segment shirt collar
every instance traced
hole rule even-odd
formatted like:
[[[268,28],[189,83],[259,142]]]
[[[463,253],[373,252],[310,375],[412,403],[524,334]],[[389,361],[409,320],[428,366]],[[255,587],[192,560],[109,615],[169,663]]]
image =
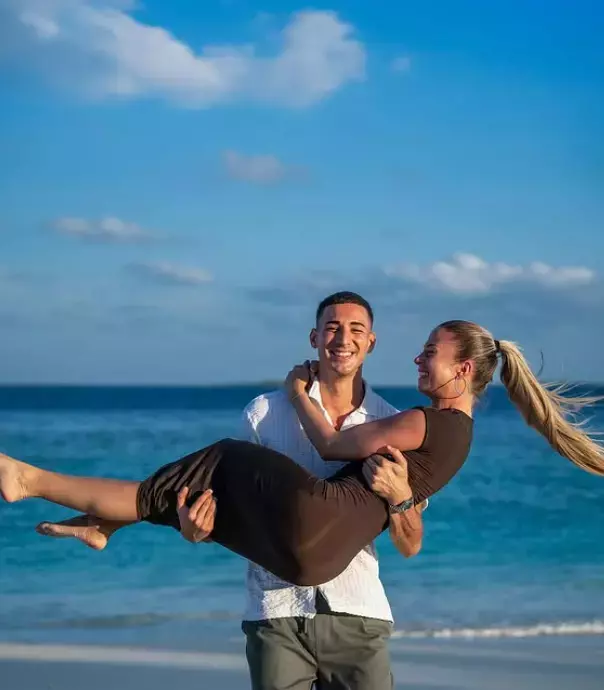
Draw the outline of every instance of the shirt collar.
[[[378,402],[378,397],[369,384],[363,379],[365,394],[360,406],[351,412],[348,416],[350,418],[352,415],[359,414],[365,417],[379,417]],[[322,400],[319,380],[315,379],[312,384],[308,394],[308,396],[318,402],[322,410],[326,413]]]

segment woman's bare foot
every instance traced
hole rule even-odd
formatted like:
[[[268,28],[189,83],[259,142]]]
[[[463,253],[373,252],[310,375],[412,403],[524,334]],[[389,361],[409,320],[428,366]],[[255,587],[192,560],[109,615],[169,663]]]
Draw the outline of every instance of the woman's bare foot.
[[[88,546],[96,550],[101,550],[106,547],[109,539],[116,530],[128,523],[117,522],[105,520],[89,515],[84,515],[56,523],[42,522],[36,527],[36,531],[41,535],[59,538],[74,538],[79,540]]]
[[[20,501],[28,496],[27,485],[30,475],[37,470],[30,465],[19,461],[0,453],[0,494],[5,501],[10,503]]]

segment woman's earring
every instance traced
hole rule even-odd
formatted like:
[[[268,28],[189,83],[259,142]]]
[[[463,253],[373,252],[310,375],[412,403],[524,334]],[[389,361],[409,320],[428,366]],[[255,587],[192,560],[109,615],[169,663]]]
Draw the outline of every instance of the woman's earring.
[[[459,375],[454,380],[454,388],[457,395],[460,396],[464,394],[467,388],[467,383],[465,379],[465,377],[461,377],[464,383],[464,387],[462,391],[459,391],[458,386]]]

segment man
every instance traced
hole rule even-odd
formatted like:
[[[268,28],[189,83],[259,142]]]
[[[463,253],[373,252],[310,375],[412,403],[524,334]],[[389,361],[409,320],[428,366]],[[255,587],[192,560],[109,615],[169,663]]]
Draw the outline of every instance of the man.
[[[247,579],[247,605],[242,627],[247,639],[246,650],[253,690],[308,690],[315,680],[318,690],[386,690],[392,687],[388,647],[392,624],[392,615],[379,575],[375,547],[369,544],[337,578],[319,587],[300,587],[284,582],[255,564],[249,563]],[[362,379],[362,364],[374,347],[373,312],[367,301],[353,292],[339,292],[324,299],[317,309],[316,324],[310,334],[310,341],[318,356],[318,375],[309,391],[332,424],[339,429],[395,414],[397,410],[371,390]],[[276,391],[254,399],[244,411],[245,438],[284,453],[322,479],[330,476],[343,466],[343,462],[325,461],[320,457],[304,433],[294,410],[283,391]],[[420,510],[414,508],[398,514],[397,509],[410,495],[402,454],[391,450],[397,461],[384,461],[374,469],[371,487],[391,504],[390,536],[403,556],[414,556],[421,549],[422,528]]]

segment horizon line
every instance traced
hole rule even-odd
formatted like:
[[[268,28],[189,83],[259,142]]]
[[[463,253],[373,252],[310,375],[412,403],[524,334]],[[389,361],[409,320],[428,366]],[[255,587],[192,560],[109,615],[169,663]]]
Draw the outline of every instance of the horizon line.
[[[195,383],[188,384],[182,383],[160,383],[156,382],[142,383],[115,382],[103,383],[84,382],[80,383],[52,382],[0,382],[0,389],[15,388],[142,388],[171,388],[175,389],[208,388],[267,387],[282,388],[283,380],[269,380],[255,381]],[[416,383],[389,383],[369,382],[372,388],[417,388]],[[565,381],[565,385],[589,385],[604,386],[604,381],[590,380]],[[489,388],[500,388],[504,387],[501,381],[490,383]]]

